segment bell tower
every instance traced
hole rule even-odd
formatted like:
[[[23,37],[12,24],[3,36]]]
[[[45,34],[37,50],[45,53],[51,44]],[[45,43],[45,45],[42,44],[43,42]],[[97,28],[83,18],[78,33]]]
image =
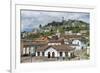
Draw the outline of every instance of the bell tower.
[[[61,34],[57,28],[57,33],[56,34],[58,38],[60,38],[60,34]]]

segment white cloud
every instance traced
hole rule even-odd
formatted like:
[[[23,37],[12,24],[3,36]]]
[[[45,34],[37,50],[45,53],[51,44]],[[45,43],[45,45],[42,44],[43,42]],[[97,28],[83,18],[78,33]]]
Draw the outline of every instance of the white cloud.
[[[50,22],[55,21],[62,21],[62,17],[64,17],[66,20],[71,19],[75,19],[82,20],[89,23],[89,13],[84,13],[76,12],[78,13],[72,12],[51,12],[47,11],[49,12],[45,11],[21,11],[21,20],[22,24],[20,25],[22,25],[22,29],[25,30],[30,30],[35,27],[38,27],[40,23],[41,24],[44,25]]]

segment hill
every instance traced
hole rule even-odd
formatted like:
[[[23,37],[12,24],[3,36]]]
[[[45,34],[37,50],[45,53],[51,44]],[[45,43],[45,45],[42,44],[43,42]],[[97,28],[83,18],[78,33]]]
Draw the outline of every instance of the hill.
[[[61,34],[62,33],[65,31],[71,31],[76,33],[80,31],[81,30],[87,30],[88,32],[89,28],[89,23],[83,22],[85,21],[77,20],[67,20],[69,21],[63,20],[62,22],[52,21],[52,22],[45,25],[40,28],[43,30],[50,30],[56,32],[54,31],[60,30]]]

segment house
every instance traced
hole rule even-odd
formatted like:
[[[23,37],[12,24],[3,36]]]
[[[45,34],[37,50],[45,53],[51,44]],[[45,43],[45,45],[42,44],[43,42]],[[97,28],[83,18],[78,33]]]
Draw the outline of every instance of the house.
[[[67,58],[73,57],[75,48],[69,46],[62,43],[64,41],[60,39],[61,40],[52,40],[47,43],[40,41],[22,41],[21,48],[21,56],[34,54],[36,56],[42,56],[50,58],[62,58],[60,57],[64,58],[69,57]]]
[[[77,49],[76,50],[86,49],[86,44],[85,44],[79,39],[75,39],[72,41],[72,45],[76,45],[73,47]]]
[[[29,32],[21,32],[22,38],[23,38],[27,37],[28,33]]]
[[[64,57],[62,58],[69,57],[67,58],[73,57],[74,52],[74,48],[70,47],[71,46],[61,45],[47,45],[36,49],[36,56],[42,56],[50,58],[57,58]]]
[[[38,38],[34,41],[36,41],[40,42],[38,41],[42,42],[40,41],[44,42],[42,41],[46,42],[50,39],[46,36],[42,36]]]
[[[74,50],[80,50],[86,48],[86,44],[81,41],[82,37],[81,39],[81,35],[68,35],[64,37],[64,44],[69,45],[74,48],[76,49]]]
[[[53,38],[49,39],[46,37],[42,37],[38,40],[30,41],[22,41],[22,47],[23,45],[22,50],[22,54],[21,52],[22,55],[29,54],[27,55],[34,54],[36,55],[34,56],[42,56],[50,58],[62,58],[60,57],[64,58],[68,57],[69,58],[74,56],[75,49],[76,50],[80,50],[86,48],[85,44],[81,41],[81,35],[69,35],[59,38],[57,37],[59,36],[53,36],[51,37]],[[46,41],[47,40],[49,41]]]
[[[73,34],[72,31],[65,31],[65,35],[72,35]]]
[[[29,41],[25,42],[22,42],[21,45],[21,56],[27,55],[27,56],[31,54],[35,54],[35,50],[37,47],[37,45],[35,45],[31,42],[27,42]]]
[[[77,39],[81,39],[81,36],[79,35],[67,35],[62,37],[64,37],[64,43],[67,44],[72,44],[73,38],[74,40]]]
[[[65,35],[63,36],[65,40],[66,39],[70,40],[75,39],[81,39],[82,37],[82,35],[78,35],[74,34],[72,35]]]
[[[87,30],[80,30],[81,35],[82,34],[86,34],[87,32]]]
[[[48,43],[48,45],[61,45],[61,41],[57,40],[50,40]]]
[[[75,48],[72,47],[64,44],[64,39],[60,38],[57,38],[55,37],[49,40],[47,45],[42,46],[36,49],[36,56],[42,56],[50,58],[62,58],[60,57],[64,58],[68,57],[69,58],[74,56],[74,52]]]
[[[48,40],[48,45],[59,45],[64,44],[64,39],[62,38],[57,38],[59,37],[55,35],[53,36],[52,37],[52,38]]]
[[[22,40],[21,43],[21,56],[26,55],[35,54],[36,49],[42,46],[47,45],[47,42],[41,41],[26,41]]]
[[[83,35],[80,33],[76,33],[76,35]]]
[[[68,39],[64,39],[64,44],[68,45],[69,44],[72,42]]]
[[[61,36],[61,32],[60,34],[59,30],[57,30],[56,35],[59,39]]]

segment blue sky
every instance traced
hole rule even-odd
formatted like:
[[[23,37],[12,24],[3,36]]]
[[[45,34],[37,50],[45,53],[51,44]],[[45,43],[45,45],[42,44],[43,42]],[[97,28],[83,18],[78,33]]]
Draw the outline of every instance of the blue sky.
[[[62,21],[62,17],[64,17],[65,20],[71,19],[75,19],[84,21],[88,23],[89,23],[89,17],[90,17],[89,13],[74,12],[55,12],[43,11],[39,11],[25,10],[21,10],[21,31],[32,31],[33,28],[38,28],[38,27],[41,23],[42,26],[45,25],[50,22],[55,21]]]

